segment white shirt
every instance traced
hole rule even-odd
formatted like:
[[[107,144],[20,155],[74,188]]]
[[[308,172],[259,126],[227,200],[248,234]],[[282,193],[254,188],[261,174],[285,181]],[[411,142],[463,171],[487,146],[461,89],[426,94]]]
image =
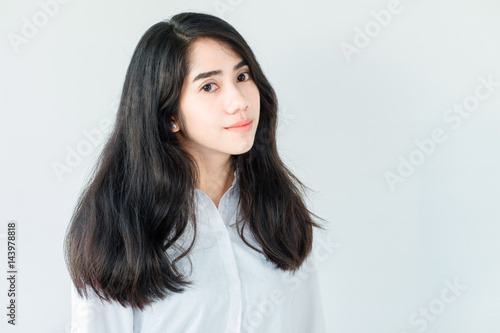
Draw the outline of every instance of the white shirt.
[[[196,198],[197,240],[190,254],[193,266],[191,271],[188,262],[184,261],[185,272],[191,272],[187,279],[194,284],[183,292],[154,303],[142,311],[122,306],[116,302],[110,303],[99,300],[95,295],[89,300],[79,297],[72,285],[72,333],[240,333],[324,333],[324,326],[315,266],[311,255],[294,275],[277,269],[261,254],[247,246],[240,237],[234,224],[237,218],[237,205],[239,193],[236,169],[233,184],[222,197],[218,209],[212,201],[203,191],[196,189]],[[253,245],[260,249],[246,226],[245,237]],[[187,232],[182,236],[190,242],[192,236]]]

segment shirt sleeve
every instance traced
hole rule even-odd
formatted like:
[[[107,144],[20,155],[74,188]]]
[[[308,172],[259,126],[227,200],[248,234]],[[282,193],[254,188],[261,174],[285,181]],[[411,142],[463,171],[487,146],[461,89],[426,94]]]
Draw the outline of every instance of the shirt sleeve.
[[[99,299],[94,293],[89,292],[89,299],[79,296],[73,284],[71,284],[71,333],[133,333],[133,310],[129,307],[122,307],[119,303],[115,302],[110,303]]]
[[[316,333],[325,333],[326,331],[322,305],[318,281],[318,277],[316,265],[311,255],[308,258],[296,274],[300,282],[296,286],[293,301],[293,319],[294,323],[293,328],[294,329],[293,333],[301,333],[305,332]]]

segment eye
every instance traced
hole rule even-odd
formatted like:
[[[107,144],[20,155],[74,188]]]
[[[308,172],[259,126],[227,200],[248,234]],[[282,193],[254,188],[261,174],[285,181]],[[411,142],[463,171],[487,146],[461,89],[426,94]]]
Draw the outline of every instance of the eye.
[[[246,81],[250,79],[250,73],[248,72],[247,72],[240,74],[238,77],[238,81],[242,82]]]
[[[211,83],[209,84],[207,84],[202,87],[203,90],[207,92],[213,92],[215,89],[215,84]]]

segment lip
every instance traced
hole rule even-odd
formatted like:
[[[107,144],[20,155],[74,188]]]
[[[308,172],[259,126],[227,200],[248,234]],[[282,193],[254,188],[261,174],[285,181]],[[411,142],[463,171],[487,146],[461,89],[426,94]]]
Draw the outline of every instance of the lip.
[[[241,121],[234,124],[230,127],[226,127],[225,129],[229,131],[240,133],[244,133],[249,132],[252,128],[253,124],[253,120],[243,120],[245,121]]]
[[[226,129],[233,128],[244,127],[252,123],[252,121],[251,119],[247,119],[238,122],[228,127],[226,127]]]

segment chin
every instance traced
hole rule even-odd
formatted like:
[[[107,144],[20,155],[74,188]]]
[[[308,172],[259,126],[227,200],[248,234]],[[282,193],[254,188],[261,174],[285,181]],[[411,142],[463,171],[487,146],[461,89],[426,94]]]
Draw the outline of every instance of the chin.
[[[238,155],[246,153],[251,150],[251,149],[253,146],[253,141],[250,143],[248,143],[236,148],[231,150],[231,155]]]

